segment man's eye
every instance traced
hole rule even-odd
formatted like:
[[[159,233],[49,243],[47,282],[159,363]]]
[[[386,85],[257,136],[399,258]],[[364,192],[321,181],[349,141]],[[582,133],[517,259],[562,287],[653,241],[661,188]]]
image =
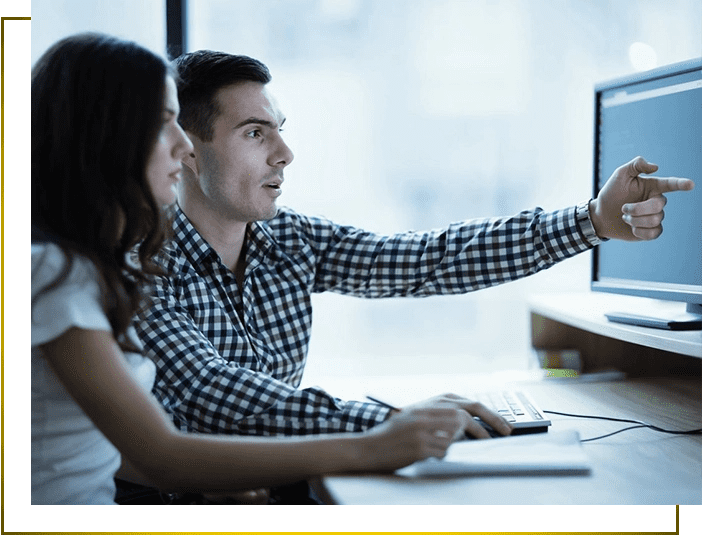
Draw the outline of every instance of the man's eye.
[[[247,133],[247,136],[251,138],[256,138],[261,136],[261,134],[260,130],[254,130]]]

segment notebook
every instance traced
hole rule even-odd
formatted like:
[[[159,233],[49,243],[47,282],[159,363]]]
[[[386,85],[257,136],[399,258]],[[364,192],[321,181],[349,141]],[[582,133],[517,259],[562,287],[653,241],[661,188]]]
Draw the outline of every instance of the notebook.
[[[510,475],[583,475],[589,473],[591,469],[589,460],[581,445],[579,433],[575,431],[560,431],[555,432],[503,437],[498,439],[466,440],[457,442],[451,445],[443,459],[432,458],[417,462],[396,471],[397,475],[408,477],[432,477]]]

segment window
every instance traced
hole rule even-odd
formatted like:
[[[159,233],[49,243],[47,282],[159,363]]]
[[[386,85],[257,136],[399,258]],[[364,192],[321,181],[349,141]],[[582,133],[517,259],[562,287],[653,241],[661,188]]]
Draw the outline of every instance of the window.
[[[164,1],[122,0],[118,2],[99,0],[32,0],[32,64],[50,46],[61,38],[75,33],[87,31],[98,31],[133,40],[160,53],[164,53],[166,40]]]

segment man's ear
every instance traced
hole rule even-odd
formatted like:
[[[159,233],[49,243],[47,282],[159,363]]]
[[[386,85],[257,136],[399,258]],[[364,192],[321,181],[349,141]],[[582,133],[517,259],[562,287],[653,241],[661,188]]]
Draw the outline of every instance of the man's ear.
[[[183,164],[196,176],[198,176],[198,169],[195,152],[193,151],[187,154],[182,160]],[[187,134],[194,146],[197,142],[197,138],[192,133],[186,131]]]

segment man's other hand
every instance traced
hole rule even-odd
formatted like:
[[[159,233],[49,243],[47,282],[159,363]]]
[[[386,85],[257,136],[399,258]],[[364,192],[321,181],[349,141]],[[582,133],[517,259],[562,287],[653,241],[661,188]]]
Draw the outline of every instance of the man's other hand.
[[[450,407],[462,410],[467,413],[465,426],[453,438],[457,440],[464,437],[464,433],[475,438],[490,438],[488,431],[479,423],[474,418],[478,417],[500,435],[508,435],[512,432],[512,427],[502,416],[480,403],[452,393],[447,393],[411,405],[402,410],[417,408]]]

